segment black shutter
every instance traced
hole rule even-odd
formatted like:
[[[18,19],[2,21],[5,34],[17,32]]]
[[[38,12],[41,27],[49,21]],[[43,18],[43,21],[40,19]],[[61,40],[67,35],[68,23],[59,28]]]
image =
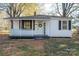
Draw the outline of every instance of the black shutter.
[[[13,29],[13,20],[11,20],[11,29]]]
[[[61,30],[61,21],[59,21],[59,30]]]
[[[68,23],[69,27],[69,30],[71,30],[71,21],[69,19],[69,25]]]

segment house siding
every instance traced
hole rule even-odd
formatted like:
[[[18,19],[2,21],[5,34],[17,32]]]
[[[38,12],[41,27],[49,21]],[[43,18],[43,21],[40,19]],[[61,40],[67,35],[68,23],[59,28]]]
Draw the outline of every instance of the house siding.
[[[19,29],[19,21],[18,20],[14,20],[13,23],[13,29]]]
[[[51,37],[72,37],[72,31],[68,29],[66,30],[61,30],[63,29],[59,30],[59,21],[57,20],[51,20],[50,22],[49,20],[49,25],[47,26],[51,27],[46,30],[48,35]]]

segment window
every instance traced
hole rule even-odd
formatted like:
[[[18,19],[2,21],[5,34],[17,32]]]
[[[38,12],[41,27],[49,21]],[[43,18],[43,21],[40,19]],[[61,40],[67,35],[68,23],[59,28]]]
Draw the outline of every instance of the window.
[[[31,29],[35,30],[35,20],[21,20],[23,21],[19,21],[19,28],[26,29]],[[21,25],[22,25],[22,26],[21,27]]]
[[[67,21],[60,21],[59,19],[59,25],[58,23],[59,27],[59,30],[68,30],[66,29],[71,30],[71,20]]]
[[[22,23],[22,28],[25,29],[32,29],[32,20],[23,20]]]
[[[62,21],[62,28],[63,30],[67,29],[67,21]]]

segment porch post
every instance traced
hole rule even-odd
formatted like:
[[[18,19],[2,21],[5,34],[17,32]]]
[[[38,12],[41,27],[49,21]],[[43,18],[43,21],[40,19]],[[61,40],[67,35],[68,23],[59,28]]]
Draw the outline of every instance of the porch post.
[[[21,20],[19,20],[19,29],[21,29],[21,23],[20,25]]]
[[[23,26],[22,21],[23,20],[19,20],[19,29],[23,29],[22,26]]]
[[[44,37],[46,33],[46,23],[44,21]]]
[[[11,20],[11,29],[13,29],[13,20]]]

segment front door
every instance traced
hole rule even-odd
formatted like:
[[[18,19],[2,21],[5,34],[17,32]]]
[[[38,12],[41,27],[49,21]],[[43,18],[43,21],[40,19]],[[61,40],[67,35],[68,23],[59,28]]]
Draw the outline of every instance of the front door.
[[[44,35],[44,26],[43,21],[36,21],[35,30],[36,33],[34,34],[39,35]]]

